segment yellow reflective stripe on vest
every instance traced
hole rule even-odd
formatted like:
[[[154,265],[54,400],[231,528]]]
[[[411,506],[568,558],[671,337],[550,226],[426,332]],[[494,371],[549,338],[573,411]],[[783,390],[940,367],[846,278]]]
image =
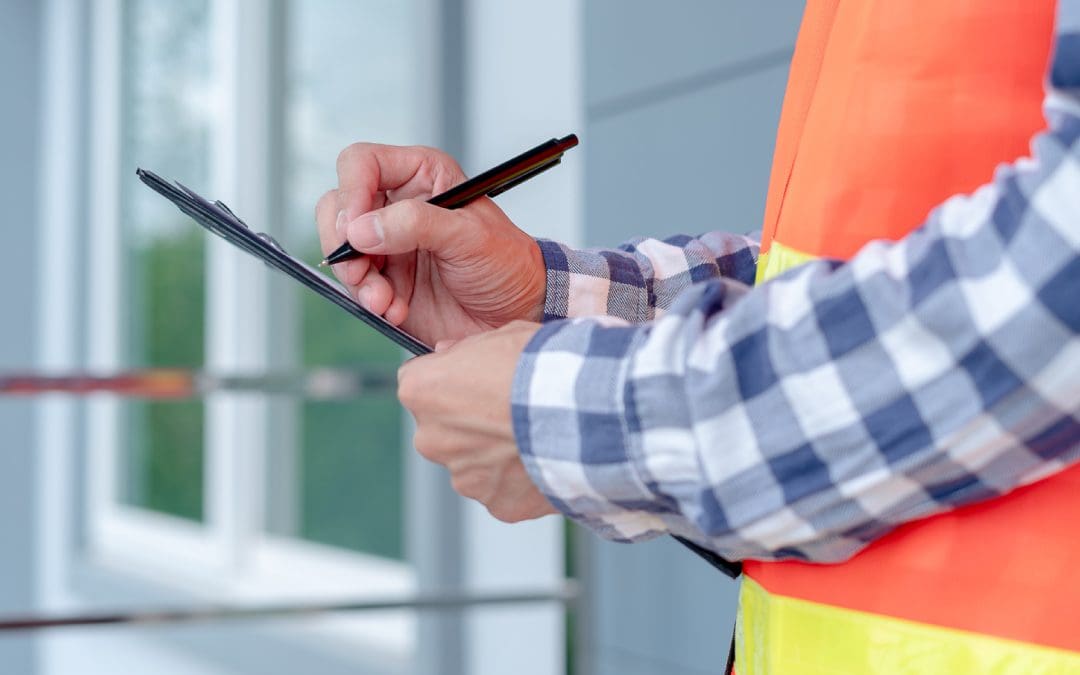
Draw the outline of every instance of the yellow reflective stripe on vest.
[[[771,244],[768,252],[760,254],[756,275],[757,283],[770,279],[790,269],[809,261],[818,257],[786,246],[774,240]]]
[[[826,675],[857,674],[861,675],[909,673],[923,675],[931,674],[1032,675],[1080,673],[1080,653],[1062,650],[840,608],[768,593],[756,582],[744,576],[741,587],[736,660],[738,675]]]

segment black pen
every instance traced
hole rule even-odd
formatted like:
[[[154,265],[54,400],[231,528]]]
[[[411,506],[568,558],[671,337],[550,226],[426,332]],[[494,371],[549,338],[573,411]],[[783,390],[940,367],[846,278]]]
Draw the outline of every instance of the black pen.
[[[428,203],[447,209],[457,209],[482,196],[494,197],[516,186],[560,163],[563,153],[579,144],[576,135],[571,134],[559,139],[551,139],[481,174],[429,199]],[[322,261],[319,266],[326,266],[363,256],[345,242]]]

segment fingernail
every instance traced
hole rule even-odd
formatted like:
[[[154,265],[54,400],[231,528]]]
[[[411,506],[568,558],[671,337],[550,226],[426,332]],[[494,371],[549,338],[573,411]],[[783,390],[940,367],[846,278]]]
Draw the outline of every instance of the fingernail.
[[[383,227],[377,214],[371,213],[354,220],[348,227],[348,238],[354,247],[361,250],[374,248],[382,244],[384,239]]]
[[[448,350],[456,344],[457,340],[447,339],[437,341],[434,349],[436,353],[442,352]]]
[[[371,289],[366,286],[360,288],[357,292],[357,300],[362,306],[366,308],[370,308],[370,301]]]
[[[343,209],[338,212],[336,223],[336,230],[340,238],[345,238],[345,231],[348,220],[346,211]]]

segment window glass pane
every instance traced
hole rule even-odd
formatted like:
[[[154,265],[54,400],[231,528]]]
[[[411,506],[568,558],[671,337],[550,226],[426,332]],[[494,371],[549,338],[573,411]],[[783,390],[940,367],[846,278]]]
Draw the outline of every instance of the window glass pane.
[[[121,217],[123,222],[122,294],[119,314],[124,324],[122,355],[127,367],[200,367],[203,362],[204,322],[204,234],[174,207],[134,179],[138,165],[177,179],[200,191],[207,187],[210,122],[209,8],[207,0],[127,0],[123,6]],[[175,402],[129,402],[125,404],[125,448],[119,469],[122,502],[200,521],[203,514],[203,413],[201,401]]]
[[[415,98],[415,2],[388,0],[299,0],[289,3],[287,19],[287,57],[284,233],[287,248],[314,262],[321,258],[313,220],[313,207],[320,195],[336,184],[335,159],[340,150],[356,139],[405,144],[417,138],[417,104]],[[403,558],[403,465],[402,412],[392,391],[345,402],[307,402],[296,406],[292,448],[282,450],[292,461],[269,461],[271,486],[289,483],[286,489],[269,489],[275,497],[288,499],[293,513],[278,503],[269,505],[271,531],[393,558]],[[402,356],[398,348],[334,306],[291,285],[281,291],[294,294],[294,362],[304,368],[334,366],[393,373]]]

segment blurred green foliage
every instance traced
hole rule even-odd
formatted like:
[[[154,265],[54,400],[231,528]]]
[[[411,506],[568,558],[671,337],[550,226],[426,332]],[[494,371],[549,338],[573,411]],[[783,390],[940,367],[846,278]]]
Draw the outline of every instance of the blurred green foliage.
[[[177,176],[196,188],[208,184],[214,106],[205,105],[214,90],[210,42],[211,4],[206,0],[123,0],[123,102],[122,145],[126,177],[122,206],[131,264],[124,270],[129,309],[126,363],[130,366],[200,368],[204,366],[206,233],[132,180],[131,173],[138,164]],[[282,476],[296,483],[267,499],[295,499],[297,503],[281,504],[281,534],[395,558],[402,558],[402,413],[393,394],[338,402],[295,402],[299,422],[294,438],[274,439],[268,453],[281,453]],[[204,402],[126,402],[127,453],[120,476],[126,502],[188,519],[204,520]],[[309,49],[288,57],[306,65],[295,82],[305,88],[288,96],[316,102],[321,116],[346,109],[335,127],[319,116],[307,136],[288,139],[287,147],[306,151],[288,162],[300,170],[285,183],[303,214],[285,220],[303,222],[325,177],[320,171],[332,168],[321,151],[342,146],[344,141],[328,132],[352,134],[359,114],[383,128],[401,123],[400,107],[386,102],[409,78],[386,70],[387,65],[406,69],[403,59],[387,57],[385,65],[372,69],[392,87],[379,95],[379,103],[360,110],[355,99],[345,104],[332,97],[342,93],[338,77],[324,78],[335,58],[327,45],[347,50],[352,47],[347,30],[328,42],[325,28],[342,25],[339,11],[320,11],[296,4],[299,22],[309,30],[294,42]],[[321,297],[290,284],[299,295],[299,361],[302,366],[395,369],[401,357],[398,348]],[[315,247],[288,243],[312,261],[321,257]],[[327,27],[311,21],[320,17],[333,17]],[[399,42],[391,31],[385,38],[391,45]],[[299,238],[310,244],[311,227]],[[245,479],[271,481],[269,474]],[[403,10],[398,12],[401,26],[408,19]]]
[[[204,279],[204,234],[193,227],[179,230],[175,235],[155,238],[138,253],[136,296],[139,321],[137,342],[141,347],[141,366],[200,368],[204,361],[205,304]],[[203,519],[204,456],[203,449],[203,404],[198,400],[130,403],[128,413],[132,433],[127,471],[128,501],[150,509],[194,520]]]
[[[356,401],[304,403],[300,438],[302,480],[300,534],[306,539],[402,560],[403,503],[402,410],[393,394],[360,397]],[[303,359],[304,366],[336,366],[393,371],[401,359],[401,352],[394,344],[316,294],[298,289],[301,294]],[[306,251],[306,260],[318,260],[322,255],[315,247]]]
[[[401,408],[391,393],[338,402],[298,402],[301,420],[297,440],[299,509],[296,535],[312,541],[399,559],[403,558],[403,472]],[[204,233],[193,225],[175,235],[156,237],[140,252],[138,269],[143,365],[201,368],[205,327]],[[194,520],[203,519],[203,406],[201,401],[134,403],[129,410],[134,434],[128,471],[129,501],[154,510]],[[392,372],[401,359],[398,347],[314,293],[296,287],[301,296],[302,365],[315,367],[338,366]],[[306,258],[315,260],[319,253],[313,250]]]
[[[123,0],[122,11],[121,149],[124,179],[121,184],[122,213],[129,264],[124,267],[124,307],[128,309],[124,361],[132,367],[202,367],[205,327],[204,234],[176,211],[133,179],[135,166],[148,166],[198,185],[207,179],[211,121],[200,102],[211,87],[210,8],[208,0],[178,0],[167,4],[150,0]],[[130,402],[123,404],[127,434],[120,497],[126,502],[193,520],[203,520],[203,407],[201,401]]]

